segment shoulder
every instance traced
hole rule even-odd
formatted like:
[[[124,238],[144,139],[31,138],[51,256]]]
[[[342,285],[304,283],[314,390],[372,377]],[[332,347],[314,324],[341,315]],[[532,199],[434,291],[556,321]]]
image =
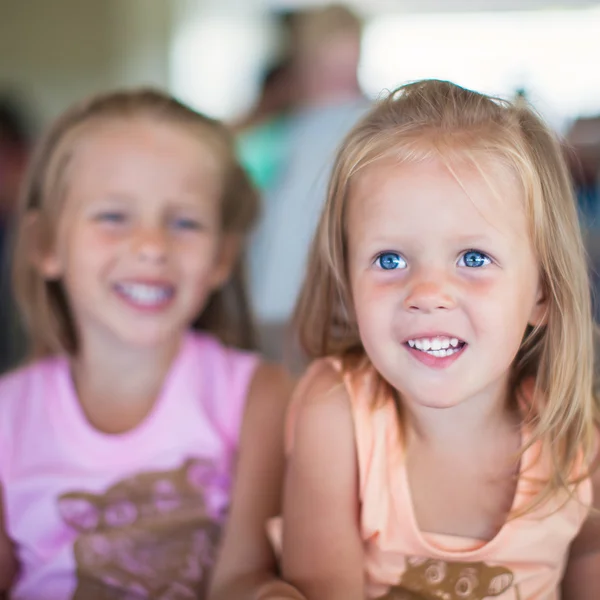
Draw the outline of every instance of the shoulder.
[[[63,357],[50,357],[17,368],[5,374],[0,377],[0,407],[11,399],[20,398],[44,387],[48,377],[64,368],[65,360]]]
[[[182,352],[185,354],[203,355],[204,360],[208,359],[217,362],[226,362],[233,363],[238,362],[255,361],[258,357],[256,352],[241,349],[226,345],[217,337],[209,333],[201,331],[189,331],[185,338]]]
[[[354,413],[370,413],[382,407],[394,404],[393,396],[390,392],[390,387],[383,379],[372,365],[369,360],[364,357],[351,357],[344,359],[330,357],[317,360],[311,364],[298,384],[295,394],[302,397],[302,404],[308,407],[333,407]]]
[[[339,363],[330,359],[321,359],[311,364],[294,390],[287,423],[287,445],[289,450],[298,445],[311,444],[314,439],[324,435],[330,436],[330,440],[334,444],[337,437],[353,437],[352,399]]]
[[[305,418],[318,418],[327,416],[332,419],[342,418],[354,421],[359,430],[364,429],[380,411],[397,420],[394,397],[389,386],[365,357],[351,357],[344,359],[330,357],[317,360],[311,364],[295,389],[292,410],[295,414],[294,420],[301,415]]]
[[[294,385],[294,381],[288,371],[282,366],[275,363],[263,361],[258,361],[253,373],[248,390],[248,409],[256,410],[265,405],[271,405],[273,401],[280,403],[286,406]]]
[[[311,364],[297,386],[295,394],[302,397],[302,405],[307,409],[315,409],[319,411],[318,407],[336,407],[341,408],[349,406],[349,393],[340,363],[333,359],[320,359]]]
[[[272,395],[283,391],[290,392],[293,386],[294,381],[291,375],[283,366],[276,363],[262,360],[257,357],[257,363],[250,384],[249,395],[254,396],[258,398]]]
[[[236,448],[239,443],[239,435],[254,379],[260,362],[260,357],[255,353],[227,346],[216,337],[205,332],[190,331],[186,335],[174,368],[175,377],[180,381],[180,385],[187,388],[189,393],[200,398],[203,409],[229,445]]]
[[[197,373],[200,368],[205,376],[205,381],[209,381],[220,390],[226,390],[230,393],[246,395],[255,372],[260,362],[260,357],[256,352],[244,350],[226,345],[215,336],[204,332],[193,331],[187,334],[182,351],[187,368]]]
[[[358,499],[359,458],[350,398],[341,373],[337,369],[335,364],[328,360],[320,360],[309,367],[308,371],[295,390],[287,421],[286,443],[287,449],[286,490],[285,497],[288,508],[298,500],[286,500],[291,497],[310,499],[307,505],[336,506],[339,511],[342,505],[352,504],[350,511],[354,515],[354,499]]]
[[[283,438],[284,422],[294,384],[292,377],[282,366],[268,362],[259,362],[249,383],[242,424],[242,444],[244,439],[249,439],[253,442],[272,431],[279,438]]]
[[[28,439],[39,441],[40,428],[47,428],[49,418],[53,409],[52,402],[56,399],[60,389],[56,384],[58,375],[65,372],[67,361],[63,358],[48,358],[16,369],[0,377],[0,477],[4,480],[7,476],[16,441],[23,444]]]

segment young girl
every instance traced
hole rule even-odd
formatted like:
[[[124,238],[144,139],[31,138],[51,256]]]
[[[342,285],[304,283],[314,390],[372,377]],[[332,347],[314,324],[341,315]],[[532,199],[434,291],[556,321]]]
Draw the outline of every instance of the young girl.
[[[600,507],[600,476],[592,469],[596,451],[596,409],[592,395],[592,325],[586,264],[572,191],[559,147],[549,130],[532,111],[439,81],[422,81],[402,87],[380,103],[349,135],[339,152],[298,311],[301,339],[308,354],[316,360],[300,383],[290,413],[289,456],[283,514],[283,575],[311,600],[382,598],[398,600],[543,600],[563,598],[574,600],[600,599],[600,525],[592,506]]]
[[[230,599],[251,592],[251,586],[268,580],[273,558],[263,528],[264,519],[277,512],[283,452],[280,430],[288,385],[284,372],[261,362],[255,354],[229,347],[251,347],[252,341],[241,267],[241,248],[257,213],[257,197],[234,157],[234,145],[224,127],[155,90],[113,92],[77,105],[56,122],[38,148],[23,198],[14,265],[16,289],[31,341],[34,362],[0,380],[0,477],[3,495],[3,529],[0,548],[0,588],[17,599],[203,598],[226,511],[237,537],[226,536],[223,552],[226,559],[214,592]],[[236,486],[231,503],[234,460],[239,453]]]

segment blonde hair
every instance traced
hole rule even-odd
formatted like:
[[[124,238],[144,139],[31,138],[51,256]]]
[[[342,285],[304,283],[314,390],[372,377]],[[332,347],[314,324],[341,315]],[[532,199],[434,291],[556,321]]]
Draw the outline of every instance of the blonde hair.
[[[513,169],[524,189],[532,240],[539,261],[542,283],[547,301],[547,312],[543,325],[528,329],[512,367],[511,382],[514,395],[525,380],[535,375],[535,386],[530,411],[525,417],[534,432],[528,447],[539,441],[544,455],[550,457],[553,467],[551,479],[542,484],[535,505],[542,502],[560,489],[569,489],[582,475],[580,460],[583,452],[588,466],[594,451],[597,411],[592,392],[593,362],[593,327],[590,292],[585,255],[572,186],[558,141],[549,129],[530,108],[480,94],[443,81],[427,80],[404,85],[379,102],[347,136],[339,151],[331,177],[326,204],[320,219],[295,317],[301,346],[309,358],[335,355],[343,358],[348,366],[367,359],[354,317],[348,280],[346,215],[348,195],[353,179],[368,165],[383,158],[395,157],[399,162],[423,160],[435,156],[449,164],[452,156],[464,157],[487,179],[480,165],[487,159],[499,161]]]
[[[221,203],[221,219],[224,232],[245,236],[258,216],[258,195],[236,158],[232,136],[223,124],[200,114],[164,93],[155,89],[118,90],[92,97],[73,106],[57,119],[38,144],[29,168],[19,207],[13,264],[13,281],[17,300],[29,338],[32,359],[63,352],[74,354],[78,349],[73,319],[61,281],[48,281],[41,274],[31,258],[41,245],[47,249],[53,244],[63,212],[67,169],[77,142],[94,127],[108,120],[147,118],[185,128],[197,136],[219,160],[222,166],[223,188]],[[240,255],[228,283],[213,293],[193,327],[214,333],[225,343],[246,348],[255,347],[254,331],[247,297],[243,263]],[[28,216],[34,212],[38,214],[40,239],[34,240],[27,228]]]

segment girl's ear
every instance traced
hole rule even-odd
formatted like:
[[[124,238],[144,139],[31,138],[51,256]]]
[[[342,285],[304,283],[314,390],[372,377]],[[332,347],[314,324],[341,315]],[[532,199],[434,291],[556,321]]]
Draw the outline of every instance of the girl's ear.
[[[39,210],[30,210],[25,216],[21,225],[22,230],[20,234],[32,240],[30,247],[30,255],[28,259],[44,279],[51,280],[59,279],[62,275],[63,267],[54,243],[49,238],[48,233],[44,228]]]
[[[538,326],[542,326],[546,325],[548,316],[548,303],[546,290],[545,289],[546,287],[541,280],[538,285],[538,289],[535,303],[532,309],[528,323],[534,327]]]
[[[227,282],[230,277],[240,253],[243,237],[238,234],[231,233],[229,234],[224,234],[221,241],[212,275],[211,287],[215,290],[220,288]]]

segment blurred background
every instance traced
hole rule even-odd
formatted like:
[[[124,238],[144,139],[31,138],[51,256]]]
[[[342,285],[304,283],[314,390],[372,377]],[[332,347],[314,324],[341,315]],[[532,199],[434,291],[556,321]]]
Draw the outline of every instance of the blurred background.
[[[581,0],[356,0],[336,7],[312,0],[0,0],[0,258],[5,266],[10,253],[7,238],[19,182],[31,145],[45,126],[77,98],[109,87],[148,84],[163,87],[199,110],[229,122],[237,135],[240,157],[264,195],[264,214],[248,252],[252,292],[267,354],[281,356],[284,330],[302,277],[305,254],[324,195],[325,184],[335,149],[349,128],[379,94],[403,82],[426,77],[449,79],[461,85],[499,96],[531,102],[564,139],[588,239],[594,283],[598,285],[594,265],[600,262],[600,238],[595,232],[600,209],[600,1]],[[0,292],[0,370],[13,363],[21,354],[7,272],[3,267]]]

